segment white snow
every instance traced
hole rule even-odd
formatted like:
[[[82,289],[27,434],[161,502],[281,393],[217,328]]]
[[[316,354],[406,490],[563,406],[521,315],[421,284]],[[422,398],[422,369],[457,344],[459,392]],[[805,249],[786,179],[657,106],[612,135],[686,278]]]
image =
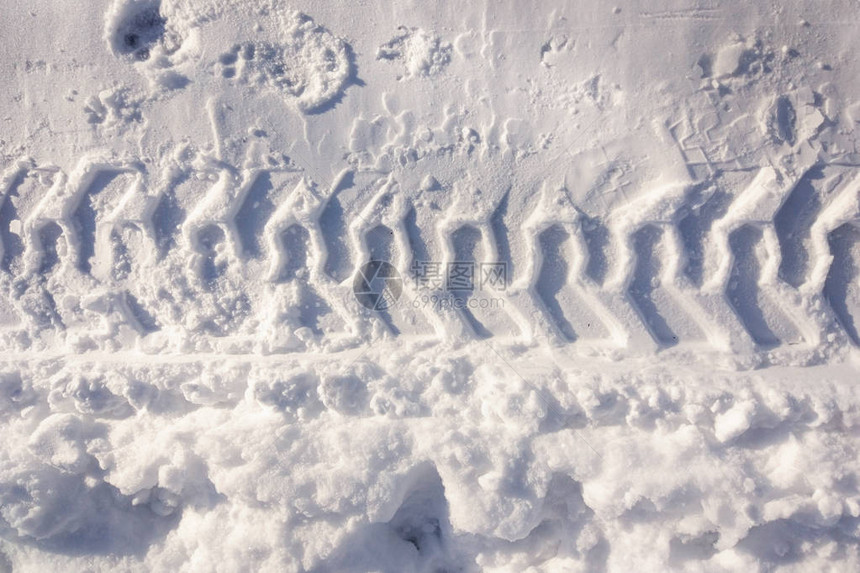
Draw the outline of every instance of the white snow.
[[[3,6],[0,34],[0,571],[582,572],[673,571],[860,571],[860,334],[860,185],[857,7],[853,1],[722,4],[680,1],[432,3],[398,0],[351,4],[303,0],[37,0]]]

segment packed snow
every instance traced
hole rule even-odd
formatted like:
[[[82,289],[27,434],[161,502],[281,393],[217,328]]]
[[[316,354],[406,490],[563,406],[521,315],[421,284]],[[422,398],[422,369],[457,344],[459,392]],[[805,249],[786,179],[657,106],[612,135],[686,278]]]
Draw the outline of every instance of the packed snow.
[[[0,32],[0,571],[403,572],[860,571],[860,126],[859,6],[855,0],[724,3],[706,0],[477,2],[254,0],[36,0],[3,6]]]

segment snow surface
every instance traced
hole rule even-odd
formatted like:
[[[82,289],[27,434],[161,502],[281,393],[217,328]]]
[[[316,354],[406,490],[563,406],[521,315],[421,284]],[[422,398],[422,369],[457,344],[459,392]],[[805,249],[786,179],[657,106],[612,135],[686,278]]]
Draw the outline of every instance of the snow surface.
[[[706,0],[437,3],[393,0],[353,3],[300,0],[37,0],[4,3],[0,26],[0,571],[566,572],[691,571],[860,571],[860,333],[860,114],[859,7],[855,0],[724,3]],[[502,281],[452,289],[415,270],[465,265],[477,273],[502,269]]]

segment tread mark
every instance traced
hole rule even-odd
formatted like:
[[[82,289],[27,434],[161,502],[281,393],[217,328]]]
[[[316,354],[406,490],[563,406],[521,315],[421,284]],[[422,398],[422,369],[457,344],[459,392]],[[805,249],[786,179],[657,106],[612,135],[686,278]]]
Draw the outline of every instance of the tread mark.
[[[810,229],[821,209],[821,199],[820,194],[813,182],[824,178],[823,168],[819,166],[808,170],[792,190],[784,203],[774,216],[774,224],[783,257],[779,267],[779,277],[790,285],[796,288],[804,283],[809,265],[809,255],[804,245],[810,234]]]
[[[39,269],[39,274],[47,274],[54,270],[58,265],[63,256],[68,249],[68,239],[64,236],[62,227],[57,222],[49,222],[38,231],[38,237],[43,250],[43,254],[41,260],[41,265]],[[61,247],[60,241],[61,236],[65,240]]]
[[[453,249],[453,262],[459,262],[476,264],[477,258],[475,253],[482,240],[482,232],[471,225],[463,225],[452,233],[451,238]],[[475,289],[465,289],[463,290],[451,290],[455,303],[460,309],[461,314],[472,329],[478,338],[490,338],[492,335],[483,324],[479,321],[468,307],[468,302]]]
[[[776,347],[782,342],[771,329],[758,302],[761,295],[758,281],[761,270],[759,261],[755,255],[756,247],[762,239],[762,233],[760,229],[749,225],[745,225],[730,234],[729,240],[731,250],[735,256],[734,264],[732,268],[727,293],[730,303],[741,321],[757,345],[764,347]]]
[[[536,291],[549,312],[549,317],[555,324],[562,336],[569,342],[573,342],[578,338],[572,326],[565,316],[557,297],[563,288],[568,282],[569,267],[561,252],[562,245],[570,238],[568,233],[558,225],[553,225],[540,233],[538,241],[543,255],[543,259],[535,288]]]
[[[351,186],[351,183],[338,188],[326,203],[319,218],[319,223],[328,256],[324,266],[325,272],[337,282],[342,282],[350,277],[353,269],[350,258],[349,247],[345,239],[347,235],[347,226],[343,206],[340,201],[339,197],[344,188]]]
[[[497,207],[491,216],[490,221],[490,228],[495,238],[499,262],[504,263],[507,267],[507,273],[509,277],[514,276],[515,271],[511,251],[511,246],[509,240],[509,230],[506,220],[509,208],[510,191],[507,191],[502,197]]]
[[[207,224],[196,230],[197,235],[195,248],[199,256],[197,273],[203,281],[211,286],[214,281],[223,276],[226,270],[226,263],[218,257],[219,244],[224,244],[226,240],[226,236],[223,229],[219,226],[215,224]]]
[[[111,211],[111,207],[119,201],[129,182],[129,176],[122,171],[109,169],[99,171],[84,191],[81,200],[71,215],[77,227],[79,240],[78,267],[87,274],[92,272],[96,254],[97,227],[101,219]]]
[[[858,331],[858,319],[860,319],[860,287],[857,280],[860,269],[860,230],[857,226],[850,224],[845,224],[829,234],[829,242],[833,258],[833,262],[824,285],[824,295],[836,315],[837,319],[843,327],[854,344],[860,346],[860,335]]]
[[[390,262],[394,260],[394,232],[388,227],[384,225],[377,225],[364,234],[364,242],[367,247],[369,260],[374,260]],[[391,312],[387,309],[377,311],[379,315],[393,334],[398,335],[402,333],[397,326]]]
[[[24,254],[24,244],[20,229],[15,232],[12,227],[15,221],[20,225],[21,217],[16,203],[20,196],[20,189],[24,183],[27,173],[22,170],[13,177],[5,191],[5,198],[0,188],[0,259],[0,268],[9,272],[15,272],[15,262]]]
[[[394,247],[393,231],[385,225],[377,225],[368,231],[365,235],[365,240],[368,247],[370,260],[393,261]]]
[[[636,259],[635,269],[628,290],[630,296],[640,313],[649,330],[659,344],[665,347],[670,347],[678,344],[678,337],[659,310],[655,301],[655,292],[659,285],[659,280],[661,265],[655,251],[662,237],[663,230],[654,225],[647,225],[634,233],[632,238]]]
[[[261,235],[267,221],[274,211],[275,206],[271,199],[271,194],[274,189],[270,173],[264,171],[259,173],[250,187],[244,200],[235,217],[235,222],[243,249],[253,258],[259,258],[262,253]]]
[[[404,219],[404,227],[408,236],[410,250],[414,261],[426,261],[430,260],[429,250],[417,222],[417,212],[414,207],[410,207]]]
[[[609,266],[606,251],[610,244],[610,234],[609,230],[600,219],[583,216],[581,221],[581,225],[583,236],[588,253],[588,258],[585,269],[585,275],[598,285],[602,285],[608,273]]]
[[[678,222],[678,230],[682,238],[687,255],[687,263],[683,271],[685,276],[689,278],[693,285],[701,286],[704,279],[704,245],[708,234],[714,222],[726,214],[732,196],[720,189],[712,193],[700,206],[689,213]]]
[[[0,269],[11,271],[11,261],[23,252],[23,243],[22,238],[23,228],[13,229],[12,222],[16,221],[21,225],[18,209],[12,197],[18,197],[20,187],[34,165],[32,159],[23,159],[13,162],[12,166],[0,173]]]
[[[292,280],[302,276],[307,276],[306,271],[308,264],[308,252],[310,248],[310,234],[304,226],[297,224],[293,224],[286,229],[281,233],[280,238],[286,258],[277,277],[278,282],[284,282]]]

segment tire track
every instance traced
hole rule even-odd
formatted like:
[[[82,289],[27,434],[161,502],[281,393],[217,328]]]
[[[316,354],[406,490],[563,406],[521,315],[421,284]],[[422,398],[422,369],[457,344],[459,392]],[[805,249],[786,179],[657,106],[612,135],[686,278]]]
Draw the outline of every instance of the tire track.
[[[194,299],[198,290],[216,298],[264,285],[265,295],[246,294],[245,319],[231,322],[235,307],[208,309],[225,317],[217,336],[230,338],[266,323],[270,335],[285,330],[266,310],[266,300],[286,296],[284,312],[297,316],[282,337],[301,336],[320,343],[380,335],[458,339],[491,337],[651,352],[671,348],[703,348],[718,352],[748,353],[792,346],[813,349],[824,343],[835,324],[845,338],[857,346],[856,233],[860,219],[860,177],[843,169],[832,176],[813,163],[796,178],[769,165],[760,169],[737,195],[721,193],[715,208],[691,182],[648,189],[604,218],[591,217],[570,202],[568,192],[545,185],[528,201],[533,213],[518,223],[509,218],[510,189],[483,195],[481,190],[463,191],[440,213],[428,214],[425,203],[416,203],[394,174],[344,172],[328,192],[288,166],[237,169],[219,161],[192,164],[172,159],[153,165],[105,154],[86,155],[70,172],[22,158],[0,175],[0,246],[5,277],[25,286],[30,298],[5,294],[2,329],[12,332],[23,324],[60,331],[92,328],[94,312],[112,333],[123,323],[141,339],[187,323],[153,286],[139,284],[143,276],[165,277],[179,260],[190,310],[208,304]],[[405,275],[419,261],[437,258],[443,269],[455,263],[508,265],[510,287],[490,293],[504,303],[497,310],[472,309],[466,304],[478,294],[468,288],[453,292],[454,309],[401,304],[381,316],[360,312],[351,298],[350,279],[363,260],[388,259]],[[75,290],[83,302],[86,289],[101,293],[100,303],[84,302],[60,309],[56,296],[67,297]],[[420,301],[421,292],[405,280],[404,300]],[[75,288],[51,277],[83,277]],[[31,299],[41,287],[43,306],[37,311]],[[697,200],[704,210],[692,212],[689,206]]]

